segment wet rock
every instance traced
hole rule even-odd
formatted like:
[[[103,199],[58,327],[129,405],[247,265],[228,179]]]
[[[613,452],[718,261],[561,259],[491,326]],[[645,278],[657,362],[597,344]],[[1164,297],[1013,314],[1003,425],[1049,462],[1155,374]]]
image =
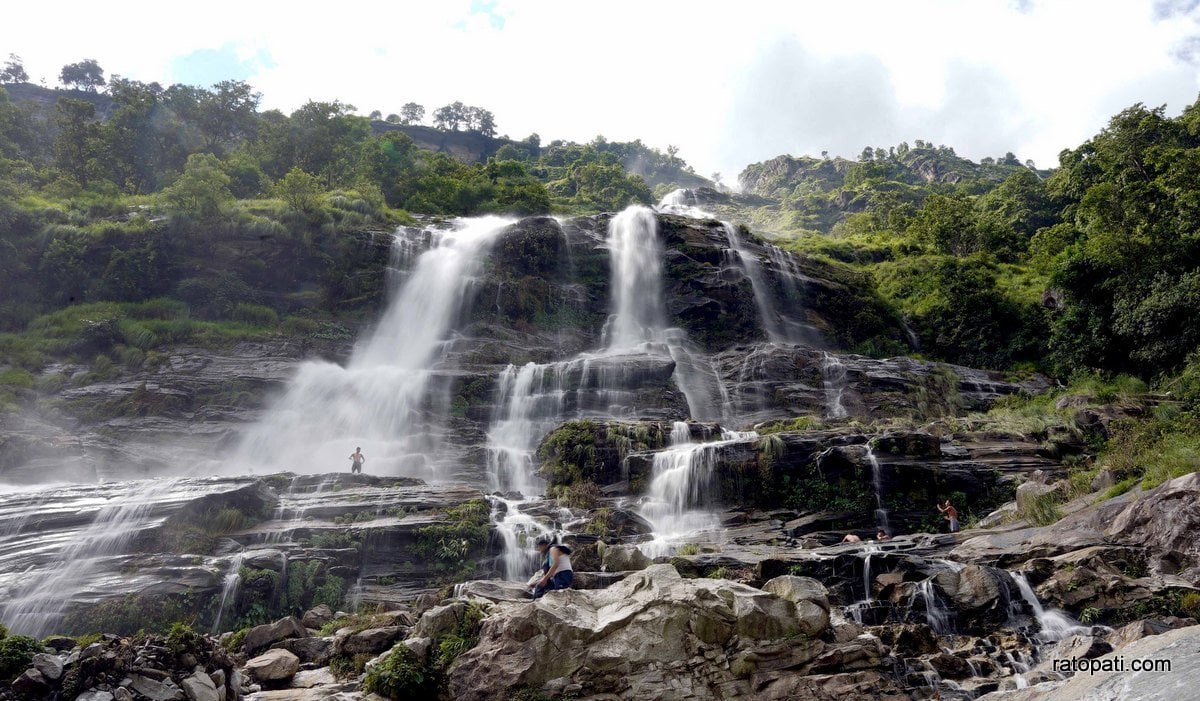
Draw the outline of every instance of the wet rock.
[[[76,701],[120,701],[117,695],[126,696],[130,699],[134,698],[127,689],[118,688],[114,693],[98,690],[92,690],[86,691],[76,697]],[[124,690],[124,694],[120,693]]]
[[[69,651],[76,647],[78,643],[75,639],[63,636],[49,636],[42,642],[47,646],[59,652]]]
[[[320,629],[326,624],[333,620],[333,612],[327,604],[321,604],[306,612],[301,619],[304,626],[310,629]]]
[[[243,648],[247,654],[253,655],[284,639],[308,637],[308,632],[300,620],[292,616],[275,622],[254,627],[246,634],[243,644]]]
[[[970,666],[966,660],[957,656],[945,653],[941,653],[930,656],[927,660],[928,664],[942,677],[952,679],[963,679],[972,676],[972,671]]]
[[[426,637],[435,639],[453,630],[463,619],[468,607],[465,602],[454,602],[449,604],[435,607],[424,613],[411,633],[411,637]]]
[[[285,650],[275,649],[267,652],[246,662],[244,669],[249,677],[260,683],[280,681],[289,679],[299,671],[300,661],[295,655]]]

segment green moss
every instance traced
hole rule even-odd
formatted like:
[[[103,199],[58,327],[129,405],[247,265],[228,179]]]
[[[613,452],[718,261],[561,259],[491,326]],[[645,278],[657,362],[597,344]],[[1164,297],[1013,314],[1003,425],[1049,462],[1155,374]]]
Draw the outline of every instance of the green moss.
[[[0,680],[7,681],[12,679],[23,671],[30,665],[33,655],[42,652],[41,643],[32,637],[21,635],[11,635],[0,639]]]
[[[372,668],[367,674],[363,682],[363,690],[391,699],[431,699],[437,697],[438,678],[431,670],[421,664],[415,654],[407,647],[401,644],[396,646],[383,661]]]

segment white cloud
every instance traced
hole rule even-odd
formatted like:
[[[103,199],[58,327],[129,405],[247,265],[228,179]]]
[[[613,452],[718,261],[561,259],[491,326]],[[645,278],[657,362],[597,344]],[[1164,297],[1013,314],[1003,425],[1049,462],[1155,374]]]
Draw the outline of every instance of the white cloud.
[[[1043,0],[705,3],[612,1],[587,6],[550,0],[381,4],[350,0],[333,5],[216,0],[181,12],[150,2],[24,4],[6,9],[0,48],[23,55],[31,75],[53,82],[62,63],[94,57],[111,73],[169,83],[174,60],[197,50],[235,46],[243,60],[266,54],[272,60],[248,80],[264,93],[264,104],[289,111],[308,99],[341,99],[363,110],[393,111],[411,99],[431,108],[458,99],[494,110],[501,130],[519,138],[535,131],[549,139],[638,138],[661,148],[674,143],[702,174],[719,169],[729,177],[748,162],[788,152],[857,154],[861,147],[921,138],[951,145],[968,156],[999,155],[1008,149],[1045,165],[1101,128],[1111,114],[1134,102],[1167,103],[1173,112],[1194,100],[1198,86],[1195,69],[1179,59],[1180,48],[1200,33],[1193,0],[1094,2]]]

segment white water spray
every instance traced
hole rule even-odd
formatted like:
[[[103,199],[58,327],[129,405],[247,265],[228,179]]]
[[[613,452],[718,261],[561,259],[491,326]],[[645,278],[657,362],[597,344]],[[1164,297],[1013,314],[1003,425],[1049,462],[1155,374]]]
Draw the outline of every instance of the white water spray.
[[[452,230],[423,232],[433,246],[418,257],[412,271],[393,293],[387,309],[374,331],[358,345],[346,367],[326,362],[304,363],[286,393],[248,434],[234,462],[253,472],[289,471],[305,473],[338,472],[349,469],[348,455],[360,446],[367,457],[367,473],[438,478],[439,474],[434,459],[441,441],[441,428],[428,410],[432,395],[447,388],[434,386],[434,368],[441,357],[449,333],[468,301],[478,268],[491,243],[511,220],[497,217],[455,220]],[[411,232],[402,232],[394,249],[398,258],[410,257],[413,245]]]

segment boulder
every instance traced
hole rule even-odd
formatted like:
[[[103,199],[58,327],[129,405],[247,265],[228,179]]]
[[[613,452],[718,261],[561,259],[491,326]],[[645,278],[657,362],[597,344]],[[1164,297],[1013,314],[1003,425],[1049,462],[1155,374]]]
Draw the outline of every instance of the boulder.
[[[26,698],[43,698],[51,691],[51,685],[41,672],[31,667],[11,681],[11,689]]]
[[[302,624],[307,628],[312,629],[319,629],[334,619],[333,612],[327,604],[321,604],[305,612],[301,620]]]
[[[211,678],[201,670],[183,679],[180,684],[186,696],[189,701],[220,701],[220,696],[216,686]]]
[[[161,681],[156,680],[142,674],[132,674],[130,686],[133,690],[152,701],[174,701],[181,690],[170,678]]]
[[[275,643],[271,649],[284,649],[296,655],[302,662],[322,666],[327,665],[333,653],[334,639],[331,635],[327,637],[312,637],[288,639]]]
[[[432,639],[425,637],[413,637],[405,640],[401,643],[414,653],[418,661],[422,664],[426,662],[433,643]]]
[[[39,653],[34,655],[31,662],[32,666],[40,672],[45,679],[52,681],[56,681],[61,678],[64,670],[64,663],[62,659],[57,656],[44,653]]]
[[[114,701],[116,698],[113,693],[100,690],[88,690],[76,697],[76,701]],[[127,689],[118,688],[117,692],[124,691],[131,699],[132,696]]]
[[[605,545],[601,552],[601,565],[604,572],[621,572],[639,570],[643,570],[651,565],[652,561],[635,546],[631,545]]]
[[[972,676],[972,669],[966,660],[957,656],[942,652],[931,656],[927,660],[930,666],[943,678],[954,679],[963,679]]]
[[[680,699],[702,677],[710,685],[739,685],[749,695],[749,683],[733,675],[724,661],[728,656],[802,633],[794,603],[759,589],[721,579],[684,579],[671,565],[654,565],[602,590],[571,590],[552,593],[531,603],[503,603],[495,605],[483,622],[478,646],[460,656],[448,672],[449,690],[456,701],[481,701],[494,698],[494,691],[522,686],[541,687],[555,680],[564,680],[564,685],[581,684],[593,695],[618,693],[621,689],[642,688],[644,683],[666,684]],[[812,648],[802,662],[821,651],[823,643],[814,639],[805,649]],[[420,632],[433,630],[424,617],[417,627]],[[785,648],[785,668],[796,665]],[[798,647],[790,642],[782,648]]]
[[[299,638],[308,637],[308,631],[299,619],[290,617],[275,622],[254,627],[246,634],[243,644],[243,649],[247,654],[252,655],[268,648],[275,643],[288,638]]]
[[[489,602],[514,601],[523,601],[528,600],[532,597],[523,583],[493,580],[476,580],[464,583],[455,588],[455,592],[458,597],[470,599],[474,598],[483,599]]]
[[[934,579],[951,597],[955,608],[959,614],[959,620],[971,628],[979,629],[986,622],[998,622],[1006,619],[1008,614],[1007,603],[1014,596],[1020,595],[1012,589],[1011,579],[1004,571],[994,568],[977,565],[969,565],[956,573],[947,571],[938,573]],[[953,587],[945,586],[946,580],[956,577],[957,581]]]
[[[772,579],[763,585],[763,590],[795,603],[797,616],[800,622],[802,632],[806,635],[813,636],[818,635],[827,628],[830,622],[828,592],[824,585],[812,578],[789,575],[785,575]]]
[[[279,681],[290,679],[299,671],[300,661],[294,654],[282,649],[273,649],[246,662],[244,669],[248,676],[259,683]]]
[[[352,654],[376,654],[391,648],[395,642],[402,637],[406,629],[399,626],[388,626],[384,627],[367,629],[353,634],[343,639],[340,645],[341,652]]]
[[[446,633],[453,631],[458,624],[462,621],[468,606],[465,602],[457,601],[445,605],[437,606],[425,612],[418,621],[411,633],[412,637],[427,637],[435,639]]]

